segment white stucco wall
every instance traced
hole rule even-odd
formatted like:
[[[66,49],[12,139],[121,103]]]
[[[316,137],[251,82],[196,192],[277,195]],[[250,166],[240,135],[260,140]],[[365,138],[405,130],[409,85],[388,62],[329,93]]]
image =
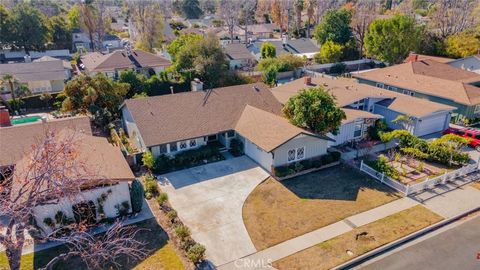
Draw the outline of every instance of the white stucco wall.
[[[125,131],[128,135],[132,142],[134,143],[136,148],[143,152],[146,149],[145,144],[143,140],[136,124],[133,119],[133,118],[131,114],[126,106],[122,107],[122,121],[123,127]]]
[[[55,221],[55,216],[58,211],[62,211],[68,217],[73,218],[73,214],[72,205],[84,201],[93,201],[97,208],[97,219],[98,217],[98,204],[97,200],[101,195],[109,190],[112,191],[107,197],[103,205],[105,214],[108,217],[117,217],[117,210],[114,206],[128,200],[131,212],[131,205],[129,187],[127,182],[121,182],[115,185],[97,188],[95,189],[83,191],[79,196],[72,200],[66,198],[62,198],[58,204],[50,205],[43,205],[35,207],[34,211],[34,215],[38,226],[43,229],[47,233],[52,232],[51,228],[44,224],[44,219],[48,217]]]
[[[171,155],[175,155],[184,151],[195,149],[196,149],[207,144],[207,143],[204,138],[205,137],[197,137],[199,138],[188,139],[190,140],[185,140],[187,147],[184,149],[180,149],[180,143],[184,141],[172,142],[172,144],[177,144],[177,151],[173,152],[171,152],[170,145],[171,143],[164,144],[166,145],[167,152],[165,153],[160,153],[160,146],[154,146],[150,147],[150,150],[155,158],[161,155],[162,154]],[[191,139],[196,141],[196,146],[192,147],[191,148],[190,143]]]

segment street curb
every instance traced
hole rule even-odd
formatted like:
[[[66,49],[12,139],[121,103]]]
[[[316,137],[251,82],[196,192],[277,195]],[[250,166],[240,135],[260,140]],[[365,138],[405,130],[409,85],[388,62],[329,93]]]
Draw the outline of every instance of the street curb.
[[[419,231],[413,233],[390,243],[368,252],[342,264],[331,269],[336,270],[350,269],[363,263],[385,253],[390,251],[414,240],[417,238],[439,229],[469,215],[474,213],[480,211],[480,207],[478,207],[461,214],[434,224]]]

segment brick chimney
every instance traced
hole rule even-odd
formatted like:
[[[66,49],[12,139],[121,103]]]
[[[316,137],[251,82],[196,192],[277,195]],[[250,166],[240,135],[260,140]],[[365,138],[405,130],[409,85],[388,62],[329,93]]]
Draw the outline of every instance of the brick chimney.
[[[4,127],[11,126],[10,116],[9,112],[7,108],[3,106],[0,106],[0,127]]]
[[[408,57],[407,57],[405,61],[406,63],[410,62],[414,62],[418,61],[418,57],[419,55],[415,53],[411,52]]]
[[[311,77],[309,76],[305,76],[304,79],[304,84],[308,86],[309,85],[311,85]]]

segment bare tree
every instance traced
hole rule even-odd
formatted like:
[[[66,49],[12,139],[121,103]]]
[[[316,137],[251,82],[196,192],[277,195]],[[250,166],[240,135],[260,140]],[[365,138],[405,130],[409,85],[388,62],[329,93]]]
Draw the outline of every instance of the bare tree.
[[[317,0],[316,3],[315,21],[315,25],[316,24],[320,23],[320,21],[325,12],[331,9],[333,9],[340,6],[343,2],[343,0],[342,1],[330,0]]]
[[[305,7],[305,1],[303,0],[296,0],[294,1],[295,19],[295,26],[297,33],[302,27],[302,13]]]
[[[362,59],[364,48],[364,38],[370,24],[375,20],[376,16],[376,12],[378,7],[378,3],[374,0],[359,0],[354,7],[354,10],[352,18],[351,26],[354,34],[354,38],[355,38],[359,46],[359,55]]]
[[[284,31],[288,32],[289,28],[289,16],[291,8],[291,0],[273,0],[271,4],[271,13],[273,21],[279,26],[281,32],[281,36],[282,36]]]
[[[132,16],[137,35],[134,39],[136,40],[136,46],[142,49],[149,51],[153,51],[153,48],[158,47],[162,41],[163,33],[163,22],[161,5],[157,2],[150,0],[144,0],[138,1],[132,0],[128,2],[131,10]]]
[[[240,22],[238,26],[240,29],[244,30],[245,40],[246,45],[248,42],[248,26],[252,24],[253,24],[255,17],[255,10],[257,5],[257,1],[255,0],[244,0],[242,2],[240,16]],[[242,25],[243,22],[243,27]]]
[[[432,25],[435,29],[434,30],[439,33],[441,37],[445,38],[463,31],[474,25],[476,17],[473,12],[476,6],[479,5],[478,1],[472,0],[437,0],[433,8],[434,12],[432,13],[431,20]]]
[[[310,38],[310,31],[312,20],[314,16],[315,12],[315,8],[317,4],[317,0],[305,0],[305,4],[307,12],[307,30],[306,32],[307,38]]]
[[[69,229],[75,229],[73,233],[65,237],[49,237],[49,241],[56,241],[64,244],[68,247],[68,251],[59,255],[51,260],[43,269],[53,270],[55,265],[61,261],[65,261],[74,257],[80,257],[89,269],[105,269],[105,264],[108,263],[118,267],[122,266],[117,261],[120,256],[128,256],[133,259],[140,260],[146,256],[145,250],[143,249],[144,243],[135,239],[136,235],[140,230],[132,226],[122,226],[121,222],[116,221],[103,235],[96,237],[78,228],[78,226]]]
[[[95,40],[96,38],[95,47],[100,50],[102,47],[102,42],[106,34],[106,13],[105,0],[96,0],[95,3],[95,18],[94,18],[96,22],[95,27],[95,35],[96,33]]]
[[[220,0],[217,11],[219,16],[224,22],[227,27],[228,32],[230,36],[231,41],[233,42],[234,38],[234,32],[235,28],[238,24],[238,19],[239,13],[241,6],[241,1],[233,0]]]
[[[14,169],[2,170],[3,180],[0,184],[0,216],[2,220],[0,224],[0,244],[4,246],[11,270],[20,270],[22,247],[30,241],[24,236],[28,232],[33,232],[42,240],[50,240],[54,238],[54,234],[44,236],[34,222],[34,211],[37,206],[58,204],[61,199],[72,199],[80,197],[82,188],[108,183],[97,173],[95,168],[87,168],[78,151],[79,139],[82,135],[75,132],[62,132],[56,135],[52,131],[47,131],[43,139],[39,139],[37,143],[33,145],[29,154],[15,164]],[[132,233],[120,234],[128,230],[120,230],[114,226],[111,232],[106,234],[107,238],[103,240],[84,242],[82,249],[97,249],[99,253],[102,249],[111,251],[115,254],[120,254],[132,247],[143,253],[143,246],[131,239]],[[60,239],[62,242],[72,244],[72,250],[78,247],[75,243],[83,242],[86,237],[85,226],[80,225],[75,228],[75,232]],[[100,263],[113,258],[108,256],[96,256],[76,249],[77,253],[68,256],[78,255],[88,264]],[[138,257],[140,253],[132,252],[129,256]],[[111,245],[121,245],[115,249]],[[59,255],[60,259],[68,255]]]

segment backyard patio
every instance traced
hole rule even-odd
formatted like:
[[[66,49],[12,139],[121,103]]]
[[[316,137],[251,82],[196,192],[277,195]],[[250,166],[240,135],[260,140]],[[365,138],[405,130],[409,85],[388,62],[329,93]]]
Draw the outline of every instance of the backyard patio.
[[[248,232],[256,249],[261,250],[287,240],[333,223],[355,214],[368,210],[400,198],[399,193],[364,174],[350,167],[342,165],[290,179],[280,182],[270,178],[258,185],[250,194],[243,207],[243,219]]]

